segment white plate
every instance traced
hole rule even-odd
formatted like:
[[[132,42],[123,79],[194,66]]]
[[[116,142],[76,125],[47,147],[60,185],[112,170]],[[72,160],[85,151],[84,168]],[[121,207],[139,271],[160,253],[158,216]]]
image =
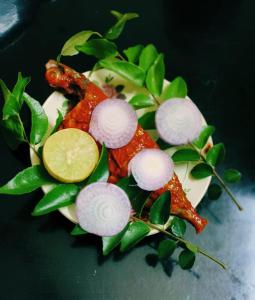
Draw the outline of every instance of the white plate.
[[[175,171],[187,195],[187,197],[194,207],[196,207],[202,199],[207,190],[211,180],[211,176],[200,180],[195,180],[190,177],[190,171],[194,165],[194,163],[182,163],[175,166]],[[145,89],[133,85],[128,81],[108,70],[102,69],[94,72],[90,78],[90,80],[94,81],[100,86],[105,84],[105,79],[108,75],[114,77],[110,83],[114,86],[120,85],[124,85],[123,94],[125,94],[127,101],[136,93],[146,93]],[[48,117],[50,126],[53,127],[55,123],[59,110],[65,113],[67,108],[67,100],[60,92],[53,92],[44,103],[43,107]],[[77,223],[77,219],[75,213],[75,208],[74,204],[60,209],[59,210],[64,216],[74,223]],[[32,150],[30,153],[32,165],[33,164],[39,163],[38,159]],[[141,109],[137,111],[139,117],[147,111],[154,110],[152,109]],[[51,185],[46,185],[42,187],[44,193],[48,192],[51,188]],[[178,149],[174,147],[167,150],[166,151],[172,154]],[[157,138],[155,131],[151,132],[154,138]],[[169,81],[165,80],[164,85],[168,85]],[[212,144],[212,140],[210,137],[208,143]],[[85,72],[84,75],[88,76],[89,72]],[[203,121],[206,126],[206,124],[204,117]],[[50,134],[50,127],[49,131]]]

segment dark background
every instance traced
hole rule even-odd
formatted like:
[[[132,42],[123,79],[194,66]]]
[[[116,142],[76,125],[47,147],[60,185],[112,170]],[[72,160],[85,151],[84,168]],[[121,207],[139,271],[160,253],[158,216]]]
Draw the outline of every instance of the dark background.
[[[73,225],[58,213],[39,218],[32,218],[29,214],[42,195],[40,191],[20,197],[0,196],[0,299],[181,299],[227,299],[231,300],[254,299],[255,285],[255,265],[254,261],[255,245],[254,211],[255,179],[254,141],[255,61],[255,2],[251,0],[237,0],[189,1],[183,0],[131,1],[83,1],[74,0],[36,1],[28,0],[18,1],[0,0],[0,77],[10,86],[14,85],[18,71],[33,78],[27,91],[42,103],[51,91],[44,79],[44,65],[49,58],[55,58],[67,38],[79,30],[90,29],[103,32],[115,21],[108,11],[114,9],[124,12],[132,11],[140,13],[140,18],[130,22],[118,42],[120,50],[137,43],[154,43],[165,55],[167,78],[171,80],[178,75],[183,76],[188,83],[189,95],[197,104],[209,123],[217,126],[214,142],[224,141],[228,153],[223,167],[236,167],[243,172],[242,182],[233,188],[245,210],[240,213],[224,194],[218,201],[211,201],[205,197],[199,208],[199,213],[209,220],[209,225],[201,236],[197,236],[192,227],[188,228],[187,238],[196,242],[213,254],[228,264],[226,272],[202,256],[198,256],[192,271],[182,271],[175,261],[164,267],[159,264],[155,267],[149,266],[145,257],[156,252],[145,242],[123,257],[115,253],[106,259],[102,259],[99,239],[91,237],[73,238],[69,233]],[[22,148],[15,152],[9,151],[1,136],[0,141],[0,184],[4,183],[23,168],[29,165],[28,150]],[[83,55],[63,60],[80,71],[89,70],[94,60]],[[29,116],[25,111],[24,119],[28,122]]]

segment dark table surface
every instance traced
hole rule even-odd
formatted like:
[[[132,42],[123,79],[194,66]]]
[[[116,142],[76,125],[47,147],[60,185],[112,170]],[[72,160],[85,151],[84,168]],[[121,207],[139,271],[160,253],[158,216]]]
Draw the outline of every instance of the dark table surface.
[[[53,1],[0,0],[0,76],[10,87],[14,84],[18,70],[33,78],[27,91],[42,103],[51,91],[43,77],[45,61],[56,56],[64,41],[72,34],[84,29],[94,29],[102,33],[113,20],[109,13],[110,9],[139,12],[141,18],[129,23],[118,43],[120,49],[136,43],[155,43],[165,56],[167,78],[171,80],[179,74],[186,79],[189,89],[189,95],[197,104],[209,123],[216,126],[215,142],[223,141],[228,149],[224,167],[236,167],[243,172],[242,182],[233,188],[245,210],[239,213],[225,194],[218,201],[212,201],[205,197],[197,210],[210,221],[204,232],[198,237],[190,225],[186,237],[196,242],[228,264],[228,270],[224,271],[203,256],[198,256],[192,271],[184,271],[173,262],[173,268],[164,268],[159,264],[155,267],[147,265],[145,257],[155,251],[144,243],[132,250],[128,255],[121,257],[116,253],[107,259],[102,259],[99,239],[90,237],[72,238],[69,233],[73,225],[57,212],[41,218],[32,218],[30,212],[43,194],[39,191],[25,196],[13,197],[1,195],[0,208],[0,299],[181,299],[191,300],[208,299],[255,299],[255,265],[254,261],[255,245],[255,199],[254,119],[255,71],[255,4],[253,0],[231,0],[187,1],[183,0],[131,1],[99,1],[57,0]],[[15,152],[9,151],[1,136],[0,143],[0,184],[4,183],[23,168],[29,165],[28,150],[22,148]],[[93,59],[80,56],[64,61],[82,72],[92,66]]]

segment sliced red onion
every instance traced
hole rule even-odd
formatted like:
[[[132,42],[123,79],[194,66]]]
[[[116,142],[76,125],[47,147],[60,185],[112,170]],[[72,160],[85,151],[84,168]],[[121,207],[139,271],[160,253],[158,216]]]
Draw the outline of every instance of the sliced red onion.
[[[202,116],[200,112],[196,106],[191,100],[182,98],[173,98],[161,104],[156,113],[156,127],[160,137],[166,142],[173,145],[178,145],[187,144],[191,142],[198,137],[200,132],[202,128]]]
[[[107,99],[96,106],[92,114],[89,131],[94,138],[102,144],[104,143],[107,148],[119,148],[126,145],[133,137],[135,133],[138,123],[136,114],[132,107],[126,102],[122,100],[118,99]]]
[[[143,149],[135,155],[129,163],[129,171],[133,176],[138,185],[141,189],[149,191],[153,191],[163,187],[172,177],[174,172],[174,165],[172,160],[168,154],[163,151],[159,149]]]
[[[80,227],[90,233],[92,233],[101,236],[112,236],[122,231],[128,222],[131,214],[131,205],[127,194],[119,187],[113,184],[102,182],[97,182],[89,185],[82,189],[78,195],[76,201],[76,213]]]

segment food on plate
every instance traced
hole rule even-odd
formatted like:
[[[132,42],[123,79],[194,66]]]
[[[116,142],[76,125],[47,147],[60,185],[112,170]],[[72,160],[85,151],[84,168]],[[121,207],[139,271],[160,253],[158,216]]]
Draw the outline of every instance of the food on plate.
[[[144,149],[139,152],[130,160],[129,164],[129,168],[130,172],[133,176],[138,185],[141,189],[149,191],[153,191],[158,189],[162,187],[170,181],[174,173],[174,167],[173,162],[169,155],[163,151],[159,149]]]
[[[79,182],[87,178],[95,168],[99,158],[99,153],[97,145],[93,138],[87,133],[79,129],[69,128],[55,133],[48,138],[43,147],[43,158],[44,166],[52,177],[62,182]]]
[[[52,87],[64,91],[64,93],[78,96],[79,100],[78,104],[66,115],[59,129],[70,128],[77,128],[85,131],[89,131],[89,127],[91,116],[96,105],[100,103],[108,98],[102,91],[101,89],[91,82],[81,73],[79,73],[67,66],[52,60],[50,60],[46,65],[46,69],[45,78]],[[160,148],[157,144],[142,127],[138,125],[134,136],[128,144],[118,149],[109,149],[109,165],[110,171],[109,182],[116,183],[119,179],[128,175],[128,165],[131,159],[140,151],[145,148]],[[151,194],[153,199],[155,195],[159,196],[164,190],[169,190],[171,193],[171,213],[187,220],[193,225],[198,233],[202,231],[207,224],[207,220],[199,216],[187,198],[185,193],[182,188],[181,184],[176,174],[174,174],[171,180],[163,187]]]
[[[81,190],[76,199],[76,214],[81,228],[88,232],[101,236],[112,236],[122,231],[127,224],[131,215],[131,205],[127,194],[120,188],[114,184],[102,182],[96,182],[91,184],[90,184]]]

